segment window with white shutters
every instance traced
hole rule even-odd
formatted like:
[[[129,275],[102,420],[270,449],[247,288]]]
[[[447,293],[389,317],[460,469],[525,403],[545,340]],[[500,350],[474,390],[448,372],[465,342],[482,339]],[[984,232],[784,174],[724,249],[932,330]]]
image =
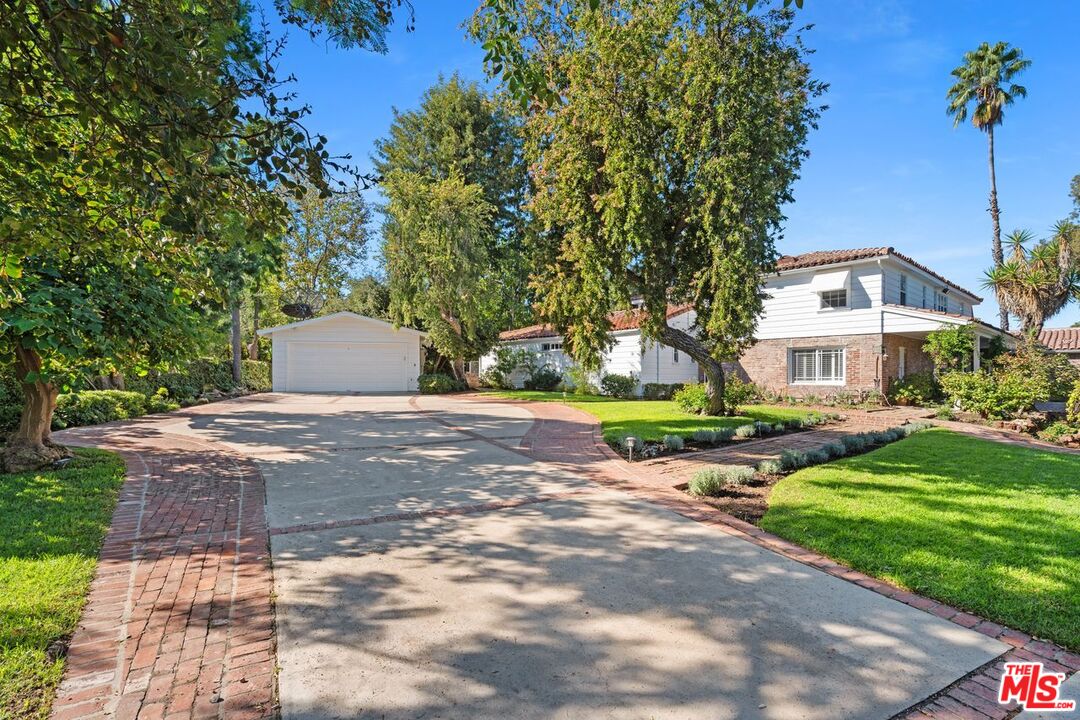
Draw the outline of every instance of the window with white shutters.
[[[844,384],[845,356],[843,348],[829,349],[813,348],[815,349],[792,349],[790,357],[790,373],[792,384]]]

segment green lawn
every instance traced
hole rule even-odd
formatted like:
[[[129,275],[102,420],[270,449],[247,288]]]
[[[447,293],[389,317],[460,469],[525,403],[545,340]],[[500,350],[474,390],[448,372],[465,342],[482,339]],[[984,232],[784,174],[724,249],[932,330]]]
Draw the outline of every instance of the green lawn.
[[[624,400],[600,396],[581,396],[556,392],[524,391],[498,391],[491,394],[512,399],[562,402],[590,413],[601,421],[604,439],[610,442],[622,436],[631,435],[647,440],[660,441],[666,434],[675,434],[689,438],[695,430],[737,426],[757,420],[775,423],[780,421],[807,417],[812,411],[763,405],[744,406],[742,415],[725,417],[709,417],[692,415],[682,412],[673,401],[649,400]]]
[[[765,529],[863,571],[938,600],[1072,648],[1080,650],[1080,460],[1078,456],[1032,450],[974,438],[934,428],[868,454],[800,471],[782,480],[772,491],[769,510],[760,523]]]
[[[48,662],[45,652],[50,643],[73,632],[96,566],[98,552],[108,526],[124,472],[124,462],[116,455],[101,451],[80,449],[75,460],[64,470],[0,476],[0,718],[47,718],[52,697],[62,673],[63,659]]]

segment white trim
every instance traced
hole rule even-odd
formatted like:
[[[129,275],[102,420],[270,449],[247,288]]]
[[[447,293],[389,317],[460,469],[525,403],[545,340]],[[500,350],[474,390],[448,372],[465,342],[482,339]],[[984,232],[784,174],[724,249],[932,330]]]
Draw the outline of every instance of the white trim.
[[[427,337],[428,333],[407,327],[396,327],[392,324],[378,319],[360,315],[349,311],[343,311],[327,315],[308,319],[270,328],[260,329],[257,335],[264,336],[271,335],[276,332],[294,329],[319,323],[333,319],[345,317],[361,320],[388,328],[396,332],[402,331],[418,335],[422,337]]]
[[[894,253],[887,253],[870,257],[821,265],[780,270],[768,275],[773,276],[782,276],[870,264],[879,263],[883,260],[890,259],[920,276],[930,284],[939,286],[943,284],[958,294],[968,298],[973,306],[981,304],[983,299],[976,295],[964,290],[950,281],[942,279],[905,260]]]
[[[850,285],[851,269],[841,269],[833,271],[816,272],[811,279],[810,286],[810,290],[819,294],[828,291],[848,290]]]

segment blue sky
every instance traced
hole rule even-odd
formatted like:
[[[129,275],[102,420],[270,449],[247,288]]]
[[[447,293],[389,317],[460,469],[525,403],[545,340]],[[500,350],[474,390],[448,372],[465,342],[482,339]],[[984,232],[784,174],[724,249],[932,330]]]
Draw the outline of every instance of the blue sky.
[[[951,69],[979,42],[1003,40],[1020,47],[1034,63],[1021,79],[1030,96],[1007,111],[1005,124],[996,134],[998,185],[1004,232],[1027,227],[1042,236],[1071,209],[1067,193],[1069,179],[1080,172],[1080,66],[1076,30],[1080,25],[1080,4],[1063,0],[1024,3],[963,0],[806,0],[799,19],[815,26],[805,34],[816,77],[832,86],[825,100],[830,107],[808,143],[811,154],[799,182],[779,250],[785,254],[820,249],[892,245],[988,299],[976,311],[987,320],[997,315],[990,293],[981,289],[982,273],[989,264],[990,228],[985,136],[967,125],[954,129],[944,110]],[[481,51],[466,38],[460,24],[470,15],[478,0],[415,0],[415,31],[406,34],[400,24],[390,33],[386,56],[359,50],[343,51],[294,32],[282,68],[298,75],[297,92],[314,110],[310,125],[328,136],[334,153],[351,153],[359,166],[367,169],[374,140],[386,134],[394,107],[408,110],[442,73],[483,80]],[[1058,327],[1080,321],[1080,305],[1074,303],[1048,324]]]

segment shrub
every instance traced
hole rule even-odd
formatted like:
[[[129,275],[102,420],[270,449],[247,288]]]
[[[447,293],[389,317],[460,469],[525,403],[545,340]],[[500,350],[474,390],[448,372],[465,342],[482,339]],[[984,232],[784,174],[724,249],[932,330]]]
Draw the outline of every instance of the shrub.
[[[709,406],[709,400],[705,383],[692,383],[685,385],[673,394],[673,399],[676,404],[683,412],[702,415],[707,413]]]
[[[1001,356],[994,367],[994,375],[1018,375],[1033,379],[1038,390],[1039,400],[1066,400],[1073,388],[1075,383],[1080,382],[1080,370],[1070,362],[1066,355],[1046,351],[1040,346],[1029,339],[1024,339],[1019,345],[1015,354]]]
[[[601,391],[591,382],[591,373],[586,369],[579,365],[573,365],[567,371],[567,375],[572,385],[572,390],[574,394],[581,395],[597,395]]]
[[[750,402],[758,397],[759,393],[757,387],[752,383],[743,382],[738,376],[730,375],[725,379],[724,396],[725,404],[729,411],[734,414],[735,409]]]
[[[805,454],[807,465],[816,465],[825,463],[830,460],[829,454],[824,450],[819,448],[807,451]]]
[[[975,334],[972,325],[959,325],[933,331],[928,334],[922,349],[930,356],[938,373],[961,371],[969,367],[972,361],[975,345]]]
[[[947,404],[942,404],[937,407],[934,414],[937,419],[948,420],[952,420],[955,418],[955,414],[951,405]]]
[[[524,382],[524,387],[527,390],[542,391],[551,391],[562,381],[562,375],[551,367],[545,365],[531,368],[528,376]]]
[[[179,407],[178,403],[167,399],[164,395],[157,394],[150,400],[142,393],[130,391],[107,390],[101,391],[92,390],[62,394],[58,397],[56,410],[53,417],[53,429],[89,425],[138,417],[147,413],[174,410]]]
[[[911,373],[904,378],[897,380],[890,385],[888,396],[891,401],[898,403],[905,403],[920,406],[924,406],[939,401],[942,397],[941,388],[932,372]]]
[[[270,367],[269,363],[261,361],[249,360],[242,360],[241,365],[241,371],[242,385],[247,389],[254,392],[266,392],[270,391],[272,387]]]
[[[854,435],[848,435],[841,438],[841,442],[847,449],[849,454],[859,453],[866,449],[867,443],[866,439],[860,434],[856,434]]]
[[[642,395],[644,399],[653,400],[670,400],[677,391],[685,385],[681,383],[668,384],[664,383],[645,383],[642,387]]]
[[[821,450],[827,453],[832,458],[839,458],[845,456],[847,453],[847,449],[841,442],[833,442],[822,446]]]
[[[757,435],[763,437],[772,433],[774,428],[771,424],[760,421],[756,421],[753,423]]]
[[[1066,404],[1066,410],[1069,421],[1076,424],[1080,424],[1080,380],[1077,380],[1070,394]]]
[[[601,381],[601,391],[603,395],[620,398],[629,398],[634,395],[637,385],[637,379],[631,376],[616,374],[605,374]]]
[[[1032,408],[1037,401],[1048,399],[1040,390],[1038,378],[1018,374],[981,370],[973,373],[957,372],[948,373],[940,377],[942,387],[952,403],[968,411],[989,419],[1004,419],[1014,417]]]
[[[799,451],[791,450],[783,450],[780,455],[778,461],[783,469],[789,471],[797,469],[804,466],[806,462],[805,454]]]
[[[751,438],[755,436],[757,430],[756,425],[750,424],[738,426],[735,430],[735,437],[742,438],[742,439]]]
[[[730,466],[719,465],[698,471],[690,480],[688,489],[691,494],[702,496],[717,496],[727,485],[745,485],[752,481],[755,476],[754,469],[746,466]]]
[[[1052,442],[1060,442],[1061,438],[1066,436],[1080,434],[1080,427],[1077,427],[1067,422],[1059,421],[1050,425],[1038,433],[1039,438]]]
[[[486,369],[481,377],[481,382],[486,386],[501,389],[512,389],[510,377],[514,371],[521,367],[532,368],[536,363],[536,354],[528,350],[505,347],[497,347],[494,352],[494,363]]]
[[[736,431],[734,428],[726,427],[716,429],[715,434],[715,442],[719,443],[731,441],[736,435]]]
[[[717,435],[716,431],[709,429],[700,429],[693,432],[692,437],[695,442],[706,444],[715,444],[717,441]]]
[[[773,427],[773,431],[777,433],[781,433],[786,432],[787,426],[782,422],[777,422]]]
[[[423,394],[439,394],[457,391],[466,389],[465,383],[448,375],[439,373],[433,373],[429,374],[423,374],[418,377],[418,383],[419,391]]]
[[[759,462],[756,468],[758,473],[766,475],[777,475],[783,473],[783,468],[781,464],[778,460],[768,459]]]
[[[673,434],[668,434],[663,437],[662,443],[667,450],[672,451],[678,451],[684,449],[684,441],[681,436]]]
[[[788,430],[799,430],[803,428],[804,424],[801,418],[794,418],[789,420],[785,423]]]

